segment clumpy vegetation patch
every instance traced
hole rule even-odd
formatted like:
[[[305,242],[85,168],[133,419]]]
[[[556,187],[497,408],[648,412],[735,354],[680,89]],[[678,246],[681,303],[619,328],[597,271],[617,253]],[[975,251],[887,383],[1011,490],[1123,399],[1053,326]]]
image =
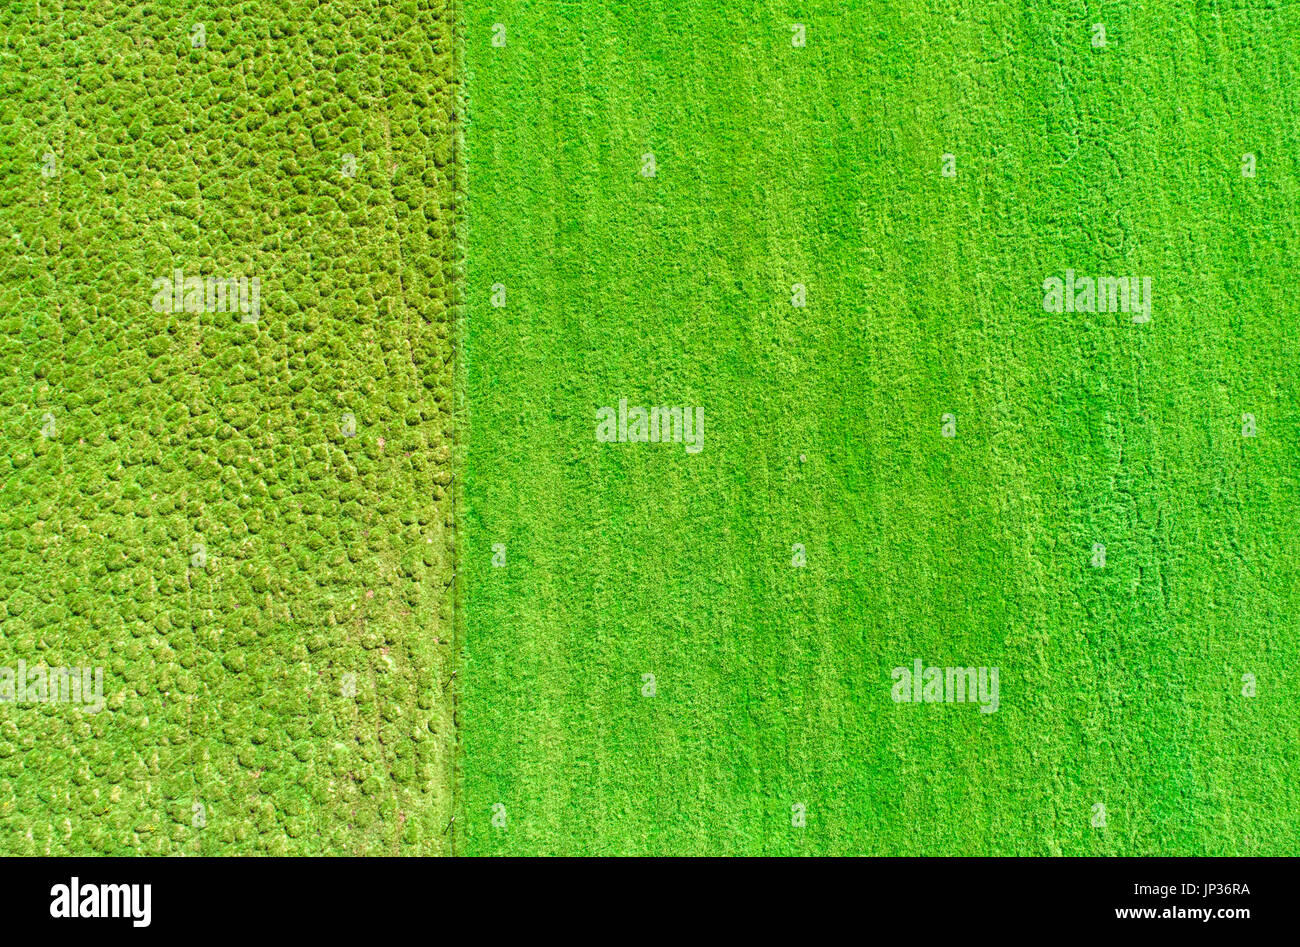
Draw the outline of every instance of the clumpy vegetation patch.
[[[79,1],[11,8],[0,22],[0,431],[0,666],[102,667],[105,707],[97,714],[64,703],[0,703],[0,849],[9,854],[441,853],[449,847],[451,719],[452,126],[454,105],[451,25],[444,2],[108,4]],[[258,280],[257,313],[198,294],[170,306],[158,282],[181,275]]]
[[[1300,811],[1297,629],[1300,625],[1299,316],[1295,287],[1300,199],[1300,6],[1253,1],[1223,5],[944,2],[478,4],[465,11],[467,200],[466,375],[470,422],[459,547],[464,594],[458,853],[1298,854]],[[1000,704],[992,714],[971,703],[895,703],[892,670],[923,665],[1000,669]],[[1077,274],[1152,278],[1151,321],[1122,312],[1044,309],[1043,281]],[[704,447],[597,439],[597,411],[627,405],[702,407]]]

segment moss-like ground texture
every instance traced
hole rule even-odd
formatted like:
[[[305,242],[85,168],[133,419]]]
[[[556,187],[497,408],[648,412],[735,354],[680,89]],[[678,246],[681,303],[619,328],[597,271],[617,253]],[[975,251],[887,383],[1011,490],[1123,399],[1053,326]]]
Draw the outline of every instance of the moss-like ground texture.
[[[63,703],[0,705],[0,850],[8,854],[438,854],[450,849],[452,609],[452,254],[454,65],[451,16],[443,2],[109,3],[7,3],[0,32],[0,665],[102,666],[106,706],[94,715]],[[152,281],[178,269],[187,275],[259,277],[262,309],[255,324],[232,312],[156,312]]]

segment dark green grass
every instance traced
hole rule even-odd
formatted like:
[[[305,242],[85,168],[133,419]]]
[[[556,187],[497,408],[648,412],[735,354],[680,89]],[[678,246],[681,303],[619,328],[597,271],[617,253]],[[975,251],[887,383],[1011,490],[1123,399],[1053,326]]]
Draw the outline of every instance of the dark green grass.
[[[513,3],[464,11],[468,106],[465,395],[469,409],[460,558],[465,581],[457,847],[459,853],[1296,854],[1297,829],[1297,445],[1297,56],[1300,13],[1286,5],[1106,7],[1100,14],[1039,3],[783,5]],[[619,400],[705,407],[705,449],[595,442],[595,410]],[[926,663],[1000,667],[1001,709],[891,703],[891,667]],[[1042,281],[1065,272],[1153,277],[1153,318],[1043,311]],[[807,48],[791,48],[790,23],[807,24]],[[1107,545],[1106,568],[1088,567],[1093,542]],[[957,414],[957,438],[940,437],[942,413]],[[1093,49],[1089,25],[1105,22],[1108,46]],[[789,305],[794,282],[808,285],[807,308]],[[638,175],[644,151],[657,156],[655,179]],[[1258,176],[1242,178],[1242,153],[1258,155]],[[944,152],[957,155],[957,178],[939,175]],[[791,567],[791,544],[807,545],[807,567]],[[1241,437],[1242,413],[1258,417],[1258,436]],[[507,47],[490,46],[493,23],[507,25]],[[492,543],[506,544],[507,566],[492,568]],[[657,676],[657,697],[639,695],[644,673]],[[496,282],[507,285],[506,308],[488,302]],[[792,804],[807,806],[806,828],[791,826]],[[1254,699],[1241,695],[1244,673],[1259,679]],[[1094,804],[1106,805],[1106,827],[1091,825]]]

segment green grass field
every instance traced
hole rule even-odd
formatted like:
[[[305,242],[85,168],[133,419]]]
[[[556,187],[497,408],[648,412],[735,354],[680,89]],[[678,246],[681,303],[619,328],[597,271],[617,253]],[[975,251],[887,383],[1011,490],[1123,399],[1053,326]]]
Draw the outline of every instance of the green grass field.
[[[608,4],[469,4],[465,10],[467,222],[464,368],[469,421],[459,551],[463,588],[457,853],[1296,854],[1297,829],[1297,440],[1297,214],[1300,9],[1271,3],[1061,9],[1048,3]],[[627,403],[704,407],[704,449],[691,455],[679,444],[597,442],[596,411]],[[1000,668],[1000,707],[893,702],[891,668],[925,664]],[[1152,278],[1151,321],[1116,312],[1045,312],[1044,279],[1079,274]]]
[[[0,854],[571,854],[1300,855],[1300,520],[1300,312],[1294,285],[1300,238],[1300,6],[1274,2],[1073,5],[992,2],[646,3],[416,0],[223,5],[28,0],[0,13]],[[16,668],[101,668],[103,709],[18,694]],[[973,669],[969,701],[897,677],[921,667]],[[681,438],[650,442],[638,438],[638,408],[680,408]],[[217,293],[255,278],[259,301]]]
[[[239,7],[73,2],[10,5],[0,22],[0,270],[4,332],[0,400],[5,449],[0,464],[0,665],[101,666],[105,707],[96,714],[58,703],[0,704],[0,850],[8,854],[440,853],[449,849],[453,733],[445,691],[451,672],[451,259],[453,61],[451,22],[440,2],[243,4]],[[261,313],[155,311],[154,279],[184,275],[259,277]]]

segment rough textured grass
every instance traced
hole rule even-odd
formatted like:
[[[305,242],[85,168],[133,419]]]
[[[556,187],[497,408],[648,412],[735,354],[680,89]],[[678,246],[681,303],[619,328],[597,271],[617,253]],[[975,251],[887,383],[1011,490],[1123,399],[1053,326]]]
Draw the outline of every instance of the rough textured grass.
[[[102,666],[106,708],[0,702],[0,851],[9,854],[463,853],[1296,854],[1300,808],[1297,646],[1297,302],[1300,9],[1281,3],[1080,8],[1031,3],[509,3],[460,10],[461,76],[447,2],[100,6],[76,0],[7,7],[0,30],[0,666]],[[597,442],[596,411],[628,403],[704,408],[704,447]],[[892,668],[932,664],[999,668],[1000,707],[893,702]],[[1043,309],[1043,280],[1066,273],[1152,278],[1153,316]],[[260,277],[261,316],[153,309],[155,278],[185,275]]]
[[[465,586],[457,842],[458,853],[755,853],[1296,854],[1297,829],[1297,437],[1297,61],[1300,9],[1283,4],[1105,6],[917,2],[833,4],[500,4],[466,9],[468,203],[466,393],[470,411],[460,555]],[[971,705],[893,704],[890,670],[920,657],[930,664],[1000,667],[1001,709],[983,716]],[[595,410],[618,402],[705,407],[705,448],[595,442]],[[1044,311],[1043,279],[1078,273],[1153,277],[1153,317]],[[791,306],[791,284],[807,284],[807,308]],[[1105,568],[1089,566],[1094,542],[1108,547]],[[794,22],[807,24],[807,47],[791,47]],[[940,436],[945,412],[957,415],[957,437]],[[657,177],[639,175],[645,152],[656,155]],[[1257,177],[1241,175],[1245,152],[1258,155]],[[956,155],[957,177],[941,176],[942,154]],[[1101,21],[1108,45],[1092,47],[1090,24]],[[492,47],[493,23],[507,26],[507,46]],[[792,567],[792,544],[806,545],[807,566]],[[1257,417],[1257,436],[1242,437],[1242,414]],[[506,566],[492,566],[493,543],[506,544]],[[640,695],[645,673],[656,675],[657,696]],[[793,805],[806,805],[807,826],[792,827]],[[504,309],[490,303],[495,283],[507,286]]]
[[[3,338],[0,360],[0,665],[102,666],[106,708],[96,715],[65,704],[0,705],[0,849],[7,853],[436,853],[448,849],[451,757],[451,390],[452,29],[445,3],[112,4],[73,2],[10,5],[0,19],[0,262]],[[155,312],[151,281],[180,267],[188,276],[256,275],[262,282],[262,312],[256,325],[224,312]],[[344,154],[358,157],[356,177],[342,176]],[[192,46],[193,25],[202,22],[206,46]],[[355,416],[355,437],[344,436],[344,413]],[[46,152],[55,155],[54,175],[41,175]]]

